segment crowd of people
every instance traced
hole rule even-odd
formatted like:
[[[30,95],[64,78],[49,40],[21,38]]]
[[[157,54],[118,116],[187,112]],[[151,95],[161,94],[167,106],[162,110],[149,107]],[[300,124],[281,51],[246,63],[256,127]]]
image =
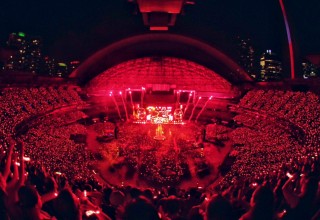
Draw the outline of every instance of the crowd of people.
[[[14,128],[25,120],[33,116],[37,116],[65,106],[76,105],[80,106],[84,103],[79,96],[77,92],[78,87],[64,86],[59,86],[57,87],[37,87],[26,88],[14,87],[4,88],[0,90],[0,131],[3,136],[7,135],[11,135],[15,133]]]
[[[68,179],[58,173],[52,174],[40,163],[26,163],[24,155],[24,142],[17,142],[9,138],[5,141],[8,143],[7,153],[2,155],[1,185],[0,190],[1,194],[0,213],[0,219],[209,219],[310,219],[315,220],[320,218],[319,203],[319,191],[318,182],[320,162],[319,157],[308,156],[290,162],[271,174],[266,174],[255,179],[247,179],[243,181],[235,181],[225,189],[219,186],[212,189],[204,189],[200,187],[193,187],[187,190],[172,187],[152,188],[139,188],[122,185],[110,186],[89,180],[70,183]]]
[[[242,107],[252,109],[258,112],[263,113],[270,115],[276,116],[278,118],[285,119],[300,127],[305,133],[307,137],[306,142],[307,145],[315,145],[319,143],[319,139],[320,113],[319,96],[312,92],[296,92],[292,91],[270,90],[250,90],[240,101],[239,106]]]
[[[184,175],[185,155],[192,153],[196,164],[200,167],[204,156],[200,146],[191,144],[188,139],[193,139],[198,132],[176,139],[176,143],[168,148],[159,160],[156,154],[159,142],[153,140],[152,136],[138,134],[132,138],[119,134],[117,156],[124,157],[127,164],[133,167],[144,165],[145,169],[138,174],[150,182],[164,183],[162,187],[135,187],[122,184],[111,185],[100,179],[95,171],[94,154],[86,149],[86,144],[69,139],[71,134],[85,134],[88,128],[76,121],[87,116],[82,111],[54,111],[65,106],[83,103],[74,89],[49,87],[51,88],[13,88],[1,90],[0,100],[5,104],[1,105],[0,172],[0,219],[166,219],[239,219],[243,220],[252,219],[313,219],[320,219],[320,189],[319,185],[320,169],[319,127],[320,119],[320,105],[318,96],[310,92],[301,92],[268,90],[251,90],[238,102],[238,115],[233,119],[240,125],[231,132],[230,139],[235,143],[230,155],[236,158],[228,173],[208,188],[196,187],[185,189],[172,185]],[[210,126],[207,132],[213,137],[217,137],[217,132],[225,135],[227,129],[223,127],[216,129]],[[16,126],[23,124],[32,116],[37,116],[28,121],[25,132],[15,133]],[[148,148],[142,155],[139,149],[142,145]],[[139,130],[139,125],[127,125],[132,129]],[[198,150],[190,150],[198,146]]]
[[[189,180],[191,177],[191,167],[195,168],[195,173],[199,172],[207,167],[208,171],[212,168],[208,164],[208,160],[202,152],[200,146],[195,146],[197,133],[200,131],[200,127],[194,130],[185,125],[168,125],[164,126],[167,141],[159,141],[154,139],[156,127],[156,125],[143,125],[143,129],[140,124],[127,124],[120,127],[122,131],[123,131],[117,140],[117,144],[115,147],[119,149],[113,160],[110,164],[110,171],[118,173],[125,167],[126,171],[125,178],[122,179],[126,181],[137,174],[140,181],[145,181],[149,184],[154,186],[169,185],[178,185],[184,180]],[[182,138],[181,134],[185,132],[191,134],[188,141]],[[112,143],[105,148],[110,151],[112,147]]]
[[[86,134],[87,131],[85,126],[76,122],[79,118],[83,117],[84,113],[80,111],[72,111],[74,112],[60,113],[58,114],[40,117],[35,120],[30,124],[30,128],[26,134],[21,135],[19,139],[25,143],[26,147],[25,154],[34,160],[40,161],[45,168],[53,173],[61,173],[71,180],[92,178],[93,173],[89,168],[94,166],[90,163],[93,161],[93,156],[91,152],[87,150],[86,143],[74,141],[70,137],[74,134]]]

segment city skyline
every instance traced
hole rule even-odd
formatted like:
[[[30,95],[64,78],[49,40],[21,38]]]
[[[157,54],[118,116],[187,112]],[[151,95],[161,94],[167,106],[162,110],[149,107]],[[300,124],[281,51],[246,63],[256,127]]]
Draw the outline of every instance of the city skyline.
[[[67,59],[71,60],[78,59],[82,61],[97,51],[110,44],[121,39],[138,34],[150,33],[147,27],[143,26],[142,18],[138,11],[126,0],[114,2],[108,1],[98,1],[88,4],[71,0],[67,2],[57,1],[48,4],[39,1],[31,2],[13,1],[0,3],[1,7],[7,10],[1,11],[1,45],[6,41],[9,33],[21,31],[34,36],[39,36],[43,38],[43,48],[44,54],[61,59]],[[179,16],[174,27],[170,27],[168,32],[192,37],[208,43],[229,55],[233,53],[233,46],[229,44],[233,38],[237,36],[251,39],[258,57],[267,49],[271,49],[280,55],[283,59],[288,59],[288,52],[284,22],[278,1],[265,2],[264,5],[252,0],[248,1],[228,3],[219,1],[196,1],[195,5],[185,7],[183,15]],[[315,0],[305,2],[299,1],[284,1],[292,30],[296,55],[301,59],[310,54],[320,54],[320,49],[320,25],[317,13],[320,9],[320,3]],[[284,60],[284,64],[288,66],[288,60]]]

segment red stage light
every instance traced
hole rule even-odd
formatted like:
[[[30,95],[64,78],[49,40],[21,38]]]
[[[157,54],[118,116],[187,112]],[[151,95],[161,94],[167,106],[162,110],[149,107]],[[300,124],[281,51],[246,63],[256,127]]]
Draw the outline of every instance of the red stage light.
[[[152,31],[167,31],[168,29],[168,27],[164,26],[151,26],[150,29]]]

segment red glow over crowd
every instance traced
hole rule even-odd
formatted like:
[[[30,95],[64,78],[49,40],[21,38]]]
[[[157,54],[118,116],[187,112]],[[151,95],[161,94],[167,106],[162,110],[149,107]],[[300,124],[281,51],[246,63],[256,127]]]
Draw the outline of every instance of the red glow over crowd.
[[[90,152],[87,143],[69,138],[75,134],[85,134],[88,126],[77,122],[87,116],[81,109],[88,104],[78,95],[78,87],[60,86],[54,87],[20,88],[12,87],[1,89],[0,98],[0,164],[0,219],[130,219],[227,219],[239,219],[243,220],[256,219],[313,219],[320,219],[320,189],[319,185],[320,169],[320,147],[320,107],[319,96],[314,93],[276,90],[251,90],[230,109],[235,113],[234,126],[227,128],[233,130],[228,133],[226,127],[222,126],[212,131],[210,125],[206,125],[208,135],[215,132],[221,140],[226,139],[232,140],[232,147],[221,166],[214,168],[220,170],[219,178],[209,186],[200,187],[195,184],[188,189],[179,187],[175,182],[180,181],[182,169],[180,166],[177,175],[168,180],[150,172],[157,173],[157,165],[151,163],[157,154],[151,151],[142,154],[142,164],[147,164],[149,168],[142,173],[140,177],[155,182],[165,184],[147,187],[131,186],[123,183],[111,184],[101,178],[96,169],[96,162],[103,158],[102,149]],[[162,160],[164,166],[176,169],[176,155],[173,153]],[[141,142],[146,145],[153,144],[153,140],[139,136]],[[139,147],[128,150],[124,149],[123,154],[134,155]],[[133,142],[137,139],[125,140],[119,138],[118,142],[124,146],[129,141]],[[181,139],[179,144],[190,146]],[[184,163],[184,158],[179,158],[179,164]],[[146,126],[136,124],[133,126]]]

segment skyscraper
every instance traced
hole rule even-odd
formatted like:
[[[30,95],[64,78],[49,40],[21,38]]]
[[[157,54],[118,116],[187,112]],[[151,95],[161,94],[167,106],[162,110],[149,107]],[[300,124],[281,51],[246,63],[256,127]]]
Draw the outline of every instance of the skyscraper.
[[[8,37],[7,45],[9,49],[19,49],[23,47],[25,45],[26,41],[25,37],[25,33],[21,32],[17,32],[19,33],[13,33],[9,34],[9,39]]]
[[[55,60],[56,59],[51,58],[47,56],[45,57],[44,58],[44,59],[40,73],[41,74],[49,76],[55,76],[57,63]]]
[[[249,38],[243,39],[242,38],[238,36],[237,38],[238,54],[238,61],[239,65],[241,65],[246,72],[249,73],[252,78],[256,79],[257,77],[254,66],[254,58],[255,52],[253,47]]]
[[[318,75],[318,70],[316,66],[317,65],[315,65],[311,62],[305,59],[305,60],[302,61],[302,66],[303,78],[308,79],[306,78],[311,78],[319,76]]]
[[[56,69],[55,76],[60,77],[64,77],[68,76],[68,65],[66,63],[60,62],[58,63],[57,64]]]
[[[19,33],[12,33],[10,34],[8,39],[7,44],[8,49],[12,51],[12,56],[11,54],[5,65],[5,69],[10,70],[18,70],[22,71],[25,69],[26,63],[25,57],[26,49],[26,42],[25,33],[21,32],[17,32]]]
[[[278,81],[282,79],[282,63],[277,55],[270,50],[266,50],[266,52],[262,54],[261,58],[260,59],[260,69],[261,67],[260,76],[260,80],[263,81]]]
[[[41,48],[42,46],[42,39],[39,37],[30,37],[28,40],[27,46],[27,50],[26,57],[27,61],[28,71],[35,73],[39,73],[42,60],[43,60]]]
[[[10,57],[5,65],[5,69],[10,70],[21,71],[25,71],[34,73],[38,73],[40,71],[42,59],[42,51],[41,53],[42,41],[40,37],[25,36],[27,35],[21,31],[17,33],[11,33],[7,42],[8,49],[13,50],[14,54]]]

